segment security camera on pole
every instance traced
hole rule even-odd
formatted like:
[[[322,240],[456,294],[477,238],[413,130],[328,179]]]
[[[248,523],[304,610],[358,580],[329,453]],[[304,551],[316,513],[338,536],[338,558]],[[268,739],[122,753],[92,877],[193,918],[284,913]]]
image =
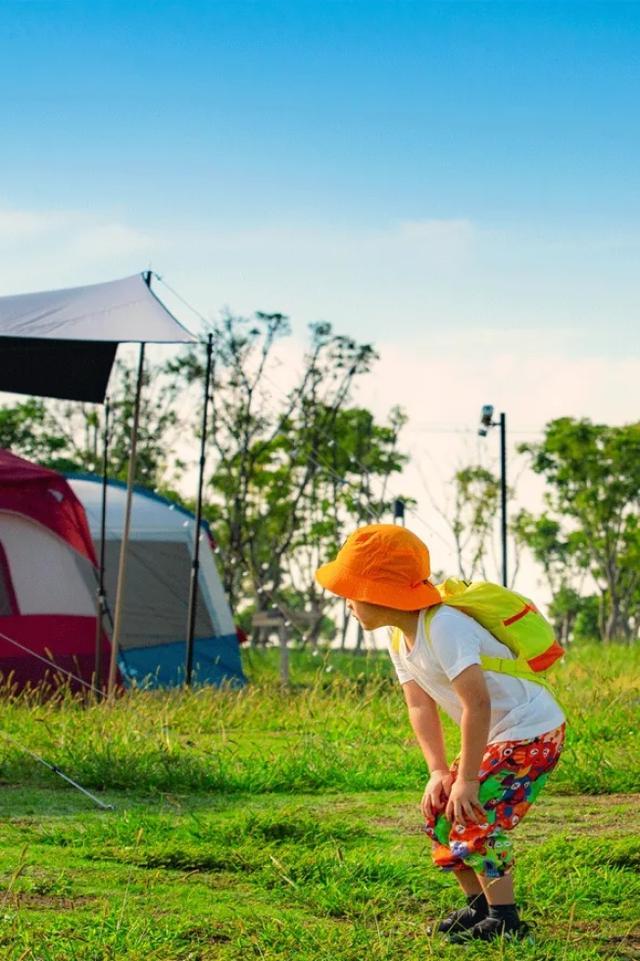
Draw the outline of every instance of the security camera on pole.
[[[501,526],[502,548],[502,580],[503,586],[508,587],[507,544],[507,481],[506,476],[507,472],[506,457],[506,414],[501,412],[497,421],[493,421],[494,409],[493,405],[484,405],[481,410],[481,425],[478,430],[479,436],[486,437],[490,428],[494,426],[500,426],[501,460]]]

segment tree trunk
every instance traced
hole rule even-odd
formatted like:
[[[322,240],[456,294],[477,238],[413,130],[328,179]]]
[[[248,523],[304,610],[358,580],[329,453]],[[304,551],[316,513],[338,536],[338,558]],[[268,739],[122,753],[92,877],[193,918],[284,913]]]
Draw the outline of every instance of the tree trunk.
[[[343,601],[342,610],[343,608],[343,613],[341,633],[341,639],[340,650],[344,652],[346,645],[346,638],[348,629],[349,619],[347,611],[346,601]]]
[[[600,636],[603,643],[607,643],[606,624],[606,613],[607,597],[605,591],[601,591],[599,602],[599,613],[598,617]]]
[[[625,635],[624,625],[622,622],[619,599],[609,595],[609,610],[605,625],[605,633],[603,639],[607,644],[618,639],[622,639]]]

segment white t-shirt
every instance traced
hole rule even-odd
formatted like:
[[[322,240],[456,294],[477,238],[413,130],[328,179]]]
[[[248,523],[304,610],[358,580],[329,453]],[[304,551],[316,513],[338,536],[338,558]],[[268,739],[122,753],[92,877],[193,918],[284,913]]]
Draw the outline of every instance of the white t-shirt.
[[[462,715],[462,706],[450,682],[471,664],[481,664],[480,654],[515,659],[513,653],[475,620],[458,609],[442,605],[431,618],[428,627],[429,638],[425,634],[424,611],[420,612],[415,643],[410,651],[402,635],[399,654],[388,647],[400,684],[414,680],[459,726]],[[552,695],[540,684],[492,671],[483,671],[491,700],[491,716],[488,742],[532,738],[553,729],[565,721],[565,716]]]

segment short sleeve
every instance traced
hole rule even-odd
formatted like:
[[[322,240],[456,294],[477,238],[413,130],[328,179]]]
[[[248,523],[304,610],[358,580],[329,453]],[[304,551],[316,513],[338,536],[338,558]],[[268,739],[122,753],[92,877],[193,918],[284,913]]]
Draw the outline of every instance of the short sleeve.
[[[434,655],[440,664],[449,681],[453,681],[464,669],[473,664],[481,665],[480,650],[480,639],[473,619],[459,612],[442,607],[428,626],[428,633]]]
[[[402,664],[401,658],[392,648],[389,643],[388,652],[396,673],[399,683],[403,684],[414,679],[411,673]]]

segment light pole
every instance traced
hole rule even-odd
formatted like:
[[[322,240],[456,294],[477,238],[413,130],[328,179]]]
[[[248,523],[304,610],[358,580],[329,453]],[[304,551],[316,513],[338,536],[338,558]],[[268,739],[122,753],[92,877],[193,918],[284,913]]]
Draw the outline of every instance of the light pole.
[[[490,428],[494,426],[500,426],[501,464],[501,528],[502,550],[502,580],[503,586],[508,587],[507,535],[507,473],[506,450],[506,414],[501,412],[497,421],[493,421],[494,409],[493,405],[483,405],[481,412],[481,425],[477,431],[480,436],[486,437]]]
[[[394,500],[393,508],[394,512],[394,524],[401,524],[404,528],[405,524],[405,502],[401,497]]]

